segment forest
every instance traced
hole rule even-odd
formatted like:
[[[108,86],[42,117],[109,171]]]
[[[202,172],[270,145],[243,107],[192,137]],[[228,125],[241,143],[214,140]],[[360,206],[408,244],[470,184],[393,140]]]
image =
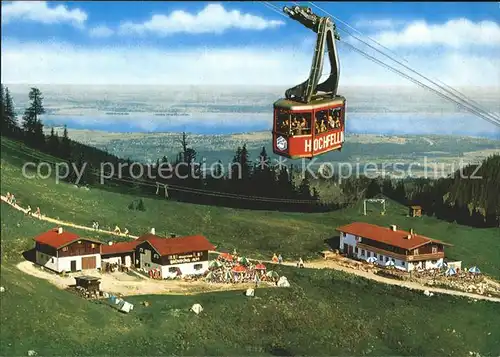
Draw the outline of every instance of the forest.
[[[38,88],[31,88],[29,95],[30,105],[25,109],[19,124],[12,97],[8,88],[1,85],[1,129],[2,135],[22,142],[32,148],[71,164],[72,169],[64,180],[79,185],[98,185],[104,176],[107,189],[125,191],[138,195],[154,195],[160,198],[200,204],[252,209],[309,212],[330,211],[354,204],[360,200],[383,195],[404,204],[417,204],[422,206],[424,213],[446,220],[478,227],[500,227],[500,155],[493,155],[479,165],[471,165],[448,177],[437,180],[408,178],[396,180],[386,177],[370,178],[363,176],[338,180],[337,175],[327,178],[314,177],[294,166],[280,166],[270,165],[268,155],[263,147],[258,158],[251,158],[245,145],[236,148],[232,162],[225,164],[221,162],[207,165],[197,158],[197,152],[189,144],[189,135],[182,133],[178,137],[179,153],[171,163],[166,156],[158,158],[155,164],[146,164],[120,158],[105,151],[71,140],[66,127],[61,137],[52,129],[49,135],[44,134],[44,125],[41,118],[46,111],[43,105],[43,95]],[[322,183],[338,182],[340,195],[327,203],[320,199]]]

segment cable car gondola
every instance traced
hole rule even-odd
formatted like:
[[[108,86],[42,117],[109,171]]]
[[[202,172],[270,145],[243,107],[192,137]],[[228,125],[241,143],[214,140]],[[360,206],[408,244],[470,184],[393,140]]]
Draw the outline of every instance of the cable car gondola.
[[[275,154],[293,159],[298,158],[311,158],[335,150],[341,150],[344,141],[345,125],[345,110],[346,100],[343,96],[337,95],[339,76],[339,62],[335,39],[341,39],[336,31],[336,27],[329,17],[320,17],[314,14],[310,8],[295,6],[291,8],[284,7],[283,11],[292,18],[317,33],[317,38],[313,60],[309,78],[305,82],[287,90],[284,98],[280,99],[274,103],[273,150]],[[325,45],[327,46],[331,70],[329,77],[322,83],[318,84],[322,74]]]

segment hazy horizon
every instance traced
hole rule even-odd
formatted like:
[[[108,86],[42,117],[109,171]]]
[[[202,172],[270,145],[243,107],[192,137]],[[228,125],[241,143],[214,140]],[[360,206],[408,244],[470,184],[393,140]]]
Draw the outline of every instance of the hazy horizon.
[[[66,125],[70,128],[124,132],[157,132],[190,130],[196,133],[209,135],[270,130],[272,125],[272,103],[283,96],[286,86],[187,86],[153,86],[121,86],[55,85],[37,86],[42,91],[46,113],[42,118],[46,126],[57,126]],[[461,109],[455,104],[419,87],[403,86],[353,86],[340,88],[339,93],[347,97],[347,130],[356,133],[387,134],[422,134],[467,135],[500,139],[500,128]],[[463,93],[491,112],[500,113],[500,91],[469,86]],[[26,85],[8,86],[12,94],[18,115],[22,114],[29,101],[28,95],[30,86]]]

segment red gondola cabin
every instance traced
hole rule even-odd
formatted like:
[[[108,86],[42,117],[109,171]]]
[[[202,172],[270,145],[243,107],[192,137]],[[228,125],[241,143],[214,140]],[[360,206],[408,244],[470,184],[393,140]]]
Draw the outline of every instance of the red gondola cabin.
[[[286,99],[281,99],[274,103],[273,149],[275,154],[293,159],[300,158],[309,158],[335,150],[340,150],[344,142],[345,124],[345,109],[346,99],[340,95],[333,98],[327,98],[315,101],[309,104],[301,103]]]

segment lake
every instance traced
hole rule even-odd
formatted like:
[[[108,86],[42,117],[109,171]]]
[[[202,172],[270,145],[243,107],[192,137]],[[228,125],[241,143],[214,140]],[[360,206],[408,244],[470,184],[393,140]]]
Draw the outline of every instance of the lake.
[[[45,115],[42,119],[46,127],[67,125],[69,129],[82,129],[115,132],[180,132],[185,131],[197,134],[204,134],[209,135],[271,130],[272,124],[272,115],[263,113],[198,113],[185,116],[158,116],[148,113],[131,113],[127,115],[64,116],[54,115]],[[451,114],[385,113],[381,114],[373,113],[352,113],[347,115],[347,131],[356,134],[379,134],[402,135],[410,134],[425,135],[435,134],[442,135],[453,135],[483,137],[493,139],[500,139],[500,128],[486,121],[469,114]]]

